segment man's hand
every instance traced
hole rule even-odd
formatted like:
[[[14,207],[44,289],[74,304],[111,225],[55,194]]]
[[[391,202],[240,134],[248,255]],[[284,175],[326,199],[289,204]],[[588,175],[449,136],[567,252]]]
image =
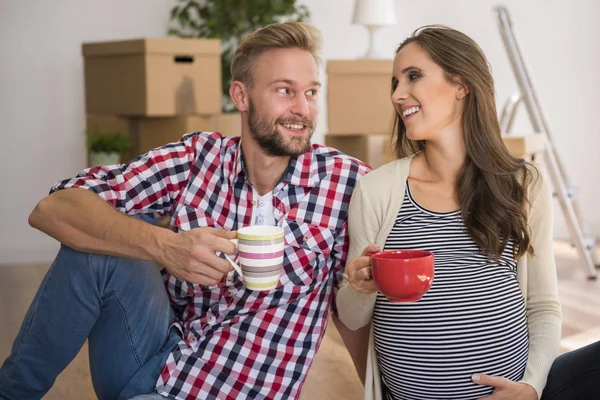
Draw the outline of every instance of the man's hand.
[[[377,252],[381,249],[376,245],[370,245],[362,251],[362,255],[352,260],[346,264],[346,270],[349,282],[353,285],[354,289],[359,292],[369,294],[376,292],[377,290],[372,278],[371,258],[367,254]]]
[[[492,395],[479,399],[496,400],[537,400],[538,396],[536,390],[530,385],[523,383],[515,382],[505,378],[492,376],[481,374],[474,374],[472,377],[473,382],[480,385],[491,386],[495,388]]]
[[[190,282],[208,286],[216,285],[232,268],[228,261],[219,257],[216,253],[220,252],[230,255],[235,253],[235,245],[229,240],[237,237],[237,232],[211,228],[196,228],[189,231],[181,232],[171,236],[161,249],[157,261],[166,267],[170,273],[180,279]]]

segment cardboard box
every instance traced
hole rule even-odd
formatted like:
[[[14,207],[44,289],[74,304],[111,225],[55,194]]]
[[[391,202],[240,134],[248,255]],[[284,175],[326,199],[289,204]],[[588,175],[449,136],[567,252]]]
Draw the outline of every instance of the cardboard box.
[[[546,148],[547,142],[544,134],[536,133],[525,134],[512,133],[508,134],[504,134],[502,138],[505,145],[509,151],[514,157],[528,159],[534,156],[543,154]]]
[[[394,149],[392,147],[391,133],[372,133],[370,134],[338,135],[333,135],[329,134],[325,136],[325,143],[326,145],[337,149],[368,164],[373,168],[377,168],[395,159]]]
[[[136,144],[135,149],[122,153],[122,161],[125,162],[154,148],[173,142],[179,141],[184,134],[198,131],[219,132],[226,136],[241,136],[241,115],[236,113],[208,116],[194,115],[170,117],[136,118],[131,118],[115,116],[87,116],[86,126],[88,131],[96,130],[102,132],[119,132],[134,139]]]
[[[375,168],[388,163],[396,159],[395,149],[393,146],[393,139],[391,133],[379,134],[356,134],[336,135],[326,134],[325,139],[326,145],[337,149],[366,163]],[[510,153],[515,157],[528,159],[533,156],[543,154],[546,147],[546,140],[543,134],[531,134],[525,135],[512,134],[501,137]]]
[[[241,115],[238,113],[209,116],[183,116],[164,118],[142,118],[138,119],[138,123],[133,125],[138,129],[133,133],[136,138],[138,154],[142,154],[154,148],[162,146],[168,143],[179,141],[182,136],[186,133],[202,131],[211,132],[220,132],[225,136],[241,136]],[[238,120],[240,125],[235,125]]]
[[[395,114],[391,101],[391,81],[393,60],[358,59],[360,60],[330,60],[327,64],[327,99],[328,121],[328,133],[332,135],[339,134],[350,134],[391,132]]]
[[[215,117],[216,121],[216,125],[214,130],[221,133],[226,136],[241,136],[242,130],[242,120],[241,115],[238,111],[233,113],[221,114]]]
[[[214,39],[146,38],[133,40],[91,43],[83,43],[82,48],[84,63],[86,114],[109,114],[132,116],[170,116],[186,114],[217,114],[221,112],[221,40]]]

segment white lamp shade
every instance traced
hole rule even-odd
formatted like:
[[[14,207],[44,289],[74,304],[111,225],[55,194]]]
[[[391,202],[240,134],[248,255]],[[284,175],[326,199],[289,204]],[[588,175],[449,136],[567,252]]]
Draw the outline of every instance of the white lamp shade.
[[[396,17],[394,0],[356,0],[353,17],[353,23],[358,25],[371,26],[377,26],[392,25],[396,23]]]

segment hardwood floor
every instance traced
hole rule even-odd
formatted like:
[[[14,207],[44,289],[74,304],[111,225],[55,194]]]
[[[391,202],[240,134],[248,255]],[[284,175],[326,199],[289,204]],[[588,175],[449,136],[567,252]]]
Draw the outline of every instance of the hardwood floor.
[[[556,243],[555,248],[559,280],[559,289],[563,312],[563,332],[561,344],[562,351],[571,350],[600,339],[600,281],[586,281],[583,269],[579,263],[575,249],[565,243]],[[363,398],[362,387],[348,354],[333,324],[331,322],[303,389],[302,399],[337,400],[358,400]],[[7,356],[26,312],[49,265],[0,266],[0,331],[0,360],[4,360]],[[44,399],[49,400],[95,400],[89,373],[87,348],[84,347],[70,365],[58,378],[54,386]]]
[[[49,266],[50,265],[25,265],[14,267],[6,266],[0,268],[0,274],[2,278],[0,282],[0,360],[4,361],[8,355],[26,312]],[[43,399],[49,400],[96,400],[91,381],[88,364],[87,344],[64,371],[58,377],[53,387]]]

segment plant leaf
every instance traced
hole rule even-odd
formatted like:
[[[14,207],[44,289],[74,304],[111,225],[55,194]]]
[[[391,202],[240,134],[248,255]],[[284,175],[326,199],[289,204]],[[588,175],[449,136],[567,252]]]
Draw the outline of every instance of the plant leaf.
[[[222,107],[224,111],[231,111],[232,105],[228,93],[231,77],[229,68],[232,56],[240,41],[251,32],[269,24],[286,20],[295,21],[304,21],[310,19],[310,9],[304,4],[297,4],[301,1],[295,0],[179,0],[178,4],[170,10],[170,19],[172,23],[168,28],[167,34],[171,36],[207,38],[220,38],[223,44],[222,65],[222,80],[223,102]]]

